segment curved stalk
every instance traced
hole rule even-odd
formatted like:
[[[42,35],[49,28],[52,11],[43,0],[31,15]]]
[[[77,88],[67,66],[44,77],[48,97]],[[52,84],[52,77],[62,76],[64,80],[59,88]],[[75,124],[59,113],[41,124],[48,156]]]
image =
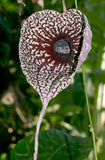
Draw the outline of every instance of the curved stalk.
[[[41,123],[45,113],[47,106],[48,103],[44,103],[46,104],[43,103],[43,105],[42,110],[41,110],[39,118],[37,123],[35,135],[35,140],[34,151],[35,149],[34,156],[34,160],[37,160],[38,148],[38,140],[40,127]]]

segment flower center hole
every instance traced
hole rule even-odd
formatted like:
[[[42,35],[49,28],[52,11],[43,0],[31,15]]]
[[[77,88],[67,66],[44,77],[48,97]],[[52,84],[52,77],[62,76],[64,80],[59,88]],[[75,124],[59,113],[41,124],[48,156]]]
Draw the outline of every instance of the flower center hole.
[[[63,39],[59,40],[58,41],[54,43],[53,48],[54,52],[60,54],[69,54],[70,52],[70,43],[67,41]]]

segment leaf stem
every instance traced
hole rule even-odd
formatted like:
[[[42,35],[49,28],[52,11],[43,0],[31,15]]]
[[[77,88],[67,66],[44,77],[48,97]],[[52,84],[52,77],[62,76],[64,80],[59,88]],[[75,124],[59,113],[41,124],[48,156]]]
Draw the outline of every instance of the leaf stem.
[[[82,66],[82,70],[83,80],[85,91],[86,100],[88,113],[90,125],[90,129],[92,134],[93,144],[94,148],[95,160],[97,160],[97,152],[96,148],[95,135],[92,121],[90,110],[88,97],[87,92],[86,82],[85,78],[85,74],[83,68],[83,63]]]

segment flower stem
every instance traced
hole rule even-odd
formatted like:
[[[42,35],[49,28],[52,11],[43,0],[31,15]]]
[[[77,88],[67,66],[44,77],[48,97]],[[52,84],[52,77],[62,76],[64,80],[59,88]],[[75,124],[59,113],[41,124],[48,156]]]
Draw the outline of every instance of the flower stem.
[[[66,10],[65,0],[62,0],[63,8],[63,12],[65,15],[67,8]]]
[[[48,103],[43,103],[43,106],[41,111],[40,114],[36,127],[35,138],[34,151],[35,149],[34,156],[34,160],[37,160],[38,148],[38,140],[40,127],[41,123],[45,113],[47,106]]]
[[[96,145],[95,138],[95,134],[92,121],[90,110],[88,97],[87,92],[86,82],[85,78],[85,74],[83,68],[83,63],[82,65],[82,70],[83,80],[85,91],[86,100],[88,113],[90,125],[90,129],[92,134],[93,144],[94,148],[95,160],[97,160],[97,154]]]

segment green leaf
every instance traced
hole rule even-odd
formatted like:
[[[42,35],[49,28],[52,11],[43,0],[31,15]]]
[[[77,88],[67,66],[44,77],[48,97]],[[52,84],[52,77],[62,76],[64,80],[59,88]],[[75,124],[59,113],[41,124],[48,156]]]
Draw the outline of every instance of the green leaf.
[[[87,157],[88,157],[89,152],[92,150],[92,145],[91,138],[87,138],[77,137],[72,136],[62,131],[58,130],[49,130],[47,131],[41,132],[39,136],[39,147],[38,156],[38,160],[61,160],[59,159],[66,160],[83,160]],[[34,135],[30,135],[21,140],[15,147],[12,151],[11,154],[11,160],[31,160],[33,159],[34,147]]]

